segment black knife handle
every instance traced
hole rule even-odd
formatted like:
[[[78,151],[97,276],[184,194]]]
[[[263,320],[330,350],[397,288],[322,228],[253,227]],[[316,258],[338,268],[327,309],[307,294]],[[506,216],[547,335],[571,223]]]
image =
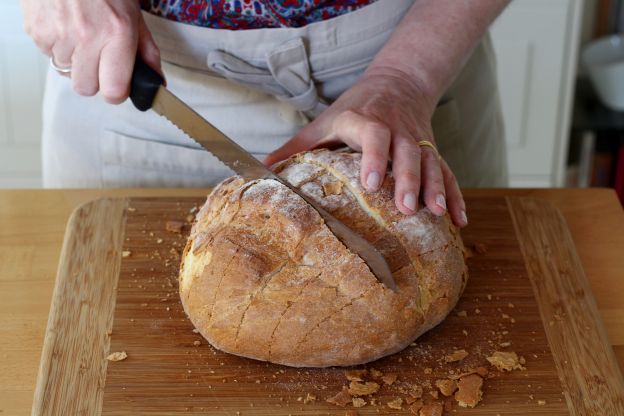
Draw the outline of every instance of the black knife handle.
[[[130,98],[135,107],[141,111],[145,111],[151,108],[156,94],[159,87],[164,84],[164,78],[156,71],[148,65],[137,54],[131,80]]]

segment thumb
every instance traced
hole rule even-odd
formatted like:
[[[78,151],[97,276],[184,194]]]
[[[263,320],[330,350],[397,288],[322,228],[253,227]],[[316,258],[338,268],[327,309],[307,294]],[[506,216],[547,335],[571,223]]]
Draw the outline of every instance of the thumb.
[[[314,128],[310,128],[312,123],[302,129],[286,143],[268,155],[267,156],[264,161],[265,165],[270,166],[295,154],[312,148],[319,142],[319,138],[313,132]]]

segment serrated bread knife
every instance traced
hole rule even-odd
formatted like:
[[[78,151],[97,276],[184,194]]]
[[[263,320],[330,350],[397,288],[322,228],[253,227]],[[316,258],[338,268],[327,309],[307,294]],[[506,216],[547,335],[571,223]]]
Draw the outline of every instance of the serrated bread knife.
[[[396,292],[397,288],[388,265],[383,256],[368,242],[319,206],[312,200],[288,182],[275,174],[262,163],[193,110],[165,88],[162,76],[137,57],[132,77],[130,98],[135,107],[143,112],[150,109],[163,116],[183,131],[183,132],[239,175],[246,180],[265,179],[275,180],[286,186],[298,195],[315,209],[320,215],[328,227],[339,240],[354,253],[364,260],[378,280],[387,287]]]

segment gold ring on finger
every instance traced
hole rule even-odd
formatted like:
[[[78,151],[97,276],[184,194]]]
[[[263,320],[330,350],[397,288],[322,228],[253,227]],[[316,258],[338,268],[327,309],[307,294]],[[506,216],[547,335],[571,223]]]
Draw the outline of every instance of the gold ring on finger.
[[[441,160],[441,157],[436,147],[431,141],[427,140],[421,140],[416,143],[419,146],[423,146],[431,148],[436,156],[438,160]]]

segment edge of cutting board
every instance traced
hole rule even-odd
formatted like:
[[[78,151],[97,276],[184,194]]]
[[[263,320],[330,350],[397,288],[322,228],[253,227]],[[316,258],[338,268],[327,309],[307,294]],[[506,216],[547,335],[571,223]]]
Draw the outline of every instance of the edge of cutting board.
[[[528,197],[506,197],[507,203],[535,297],[537,301],[547,337],[564,391],[564,395],[571,415],[624,415],[624,382],[590,287],[565,220],[560,211],[545,200]]]
[[[107,365],[106,355],[110,345],[108,333],[112,328],[126,219],[127,198],[103,198],[88,202],[75,209],[69,218],[63,243],[34,395],[32,415],[64,415],[75,414],[96,415],[101,413]]]
[[[128,198],[94,200],[77,208],[68,221],[45,338],[32,408],[32,415],[81,414],[97,415],[101,412],[110,342],[107,332],[112,328],[125,227]],[[624,382],[565,220],[559,211],[546,201],[529,197],[505,197],[540,311],[548,339],[565,392],[566,401],[571,415],[624,414]]]

